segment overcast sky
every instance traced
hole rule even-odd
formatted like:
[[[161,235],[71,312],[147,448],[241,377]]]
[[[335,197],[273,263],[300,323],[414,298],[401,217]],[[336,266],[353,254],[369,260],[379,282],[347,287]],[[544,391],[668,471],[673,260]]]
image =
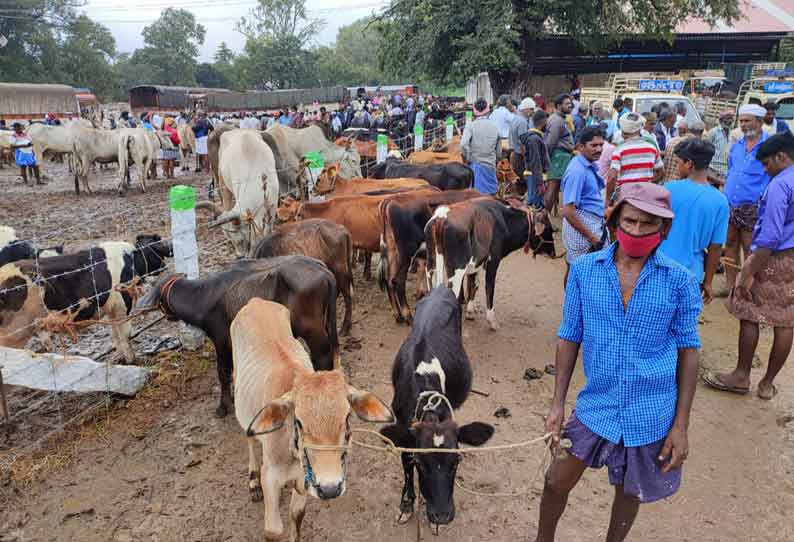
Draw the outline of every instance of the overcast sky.
[[[256,0],[140,0],[133,2],[118,0],[88,0],[88,4],[84,11],[93,19],[107,26],[114,34],[119,52],[130,52],[143,45],[141,34],[143,28],[159,17],[161,11],[169,6],[187,9],[195,15],[199,23],[205,26],[207,34],[200,53],[200,61],[211,61],[217,46],[224,40],[233,51],[241,51],[245,39],[234,30],[235,22],[257,4]],[[339,28],[379,10],[389,2],[382,0],[306,0],[310,16],[324,19],[327,25],[315,38],[316,44],[328,44],[334,41]]]

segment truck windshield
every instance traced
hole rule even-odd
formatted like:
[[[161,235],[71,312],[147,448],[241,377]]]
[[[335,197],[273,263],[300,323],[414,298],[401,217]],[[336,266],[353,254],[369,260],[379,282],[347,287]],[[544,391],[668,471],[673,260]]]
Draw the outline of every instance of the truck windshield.
[[[668,96],[670,97],[648,98],[637,98],[636,100],[635,113],[643,114],[651,111],[653,107],[663,103],[668,104],[671,108],[675,109],[677,103],[682,103],[685,105],[687,112],[686,116],[687,122],[691,122],[695,120],[702,120],[690,101],[686,98],[678,96]]]
[[[776,113],[776,117],[786,120],[790,120],[794,119],[794,98],[786,98],[778,102],[779,108]]]

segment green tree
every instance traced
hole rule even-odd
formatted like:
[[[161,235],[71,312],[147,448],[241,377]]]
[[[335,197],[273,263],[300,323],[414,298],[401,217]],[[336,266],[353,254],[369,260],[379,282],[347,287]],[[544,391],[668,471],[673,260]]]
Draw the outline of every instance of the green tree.
[[[306,49],[310,41],[322,28],[325,23],[320,19],[310,18],[307,13],[304,0],[258,0],[258,5],[237,23],[236,30],[247,37],[243,53],[234,64],[239,71],[239,84],[251,88],[261,88],[271,85],[277,88],[288,88],[313,86],[317,84],[315,55]]]
[[[152,66],[153,70],[151,74],[151,82],[169,85],[195,85],[195,72],[197,64],[198,49],[204,42],[206,31],[203,25],[197,23],[194,15],[185,9],[166,8],[157,20],[143,29],[144,47],[135,51],[131,59],[135,64]]]
[[[230,81],[227,77],[216,65],[208,63],[199,63],[195,72],[195,78],[198,85],[202,87],[215,88],[227,88],[231,86]]]
[[[81,15],[68,23],[64,30],[64,40],[62,46],[60,65],[65,75],[64,81],[74,86],[91,88],[101,100],[112,98],[115,94],[116,89],[115,72],[111,63],[116,53],[116,45],[115,40],[110,32],[106,27],[91,20],[86,15]]]
[[[75,18],[75,4],[70,0],[31,0],[16,4],[3,4],[3,14],[0,18],[0,34],[8,38],[8,43],[0,52],[0,78],[5,81],[14,82],[58,82],[63,74],[60,66],[58,34]]]
[[[394,2],[381,18],[383,39],[380,52],[383,63],[398,73],[450,83],[459,82],[480,71],[488,70],[495,92],[525,93],[528,89],[524,88],[531,72],[538,42],[547,36],[563,34],[571,37],[584,51],[592,53],[603,52],[629,35],[641,36],[646,39],[670,39],[679,23],[692,17],[697,17],[713,24],[720,20],[732,22],[740,15],[739,0],[680,0],[668,1],[646,0],[401,0]]]
[[[375,53],[379,48],[381,38],[376,25],[372,24],[371,18],[363,18],[340,28],[333,46],[316,48],[318,77],[323,85],[333,85],[338,84],[349,86],[360,84],[370,85],[387,83],[386,78],[379,65],[378,59]]]

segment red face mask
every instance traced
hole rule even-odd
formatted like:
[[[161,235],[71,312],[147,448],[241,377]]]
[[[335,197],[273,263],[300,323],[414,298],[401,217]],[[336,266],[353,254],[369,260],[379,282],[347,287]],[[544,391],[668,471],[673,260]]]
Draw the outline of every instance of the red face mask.
[[[616,233],[619,244],[627,255],[633,258],[640,258],[648,256],[661,242],[661,231],[642,236],[634,236],[626,232],[619,227]]]

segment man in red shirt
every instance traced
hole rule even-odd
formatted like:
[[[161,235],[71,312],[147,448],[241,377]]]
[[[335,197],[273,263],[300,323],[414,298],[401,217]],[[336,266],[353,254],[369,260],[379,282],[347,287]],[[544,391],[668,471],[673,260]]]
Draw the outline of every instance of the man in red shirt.
[[[622,116],[619,121],[620,127],[624,140],[615,150],[612,155],[610,168],[607,178],[605,199],[606,208],[610,207],[610,203],[613,199],[616,188],[625,183],[644,182],[655,182],[661,178],[663,171],[663,164],[659,150],[652,144],[641,137],[641,133],[644,123],[644,118],[635,113],[629,113]]]

